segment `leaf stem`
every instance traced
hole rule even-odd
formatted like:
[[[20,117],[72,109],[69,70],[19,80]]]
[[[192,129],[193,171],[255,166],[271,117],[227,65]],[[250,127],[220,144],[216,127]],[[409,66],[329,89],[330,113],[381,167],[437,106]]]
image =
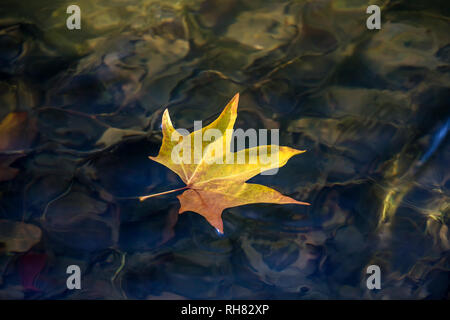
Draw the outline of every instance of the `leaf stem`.
[[[163,195],[179,191],[184,190],[189,188],[189,186],[185,186],[185,187],[180,188],[167,191],[159,193],[139,197],[139,200],[142,201],[146,200],[146,199]]]

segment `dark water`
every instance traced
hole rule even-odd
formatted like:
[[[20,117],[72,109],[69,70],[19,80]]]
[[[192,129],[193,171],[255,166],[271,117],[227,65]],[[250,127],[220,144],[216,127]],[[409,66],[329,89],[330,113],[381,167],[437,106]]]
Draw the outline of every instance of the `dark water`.
[[[23,120],[14,131],[12,144],[0,135],[0,298],[35,299],[276,298],[301,299],[440,299],[449,297],[450,141],[448,137],[450,122],[450,7],[448,1],[377,1],[382,8],[382,29],[370,32],[365,26],[367,1],[353,0],[327,1],[200,0],[186,1],[78,1],[82,14],[82,30],[69,31],[66,27],[66,8],[72,1],[0,1],[0,120],[19,112]],[[299,200],[311,202],[311,207],[259,204],[228,209],[223,213],[225,234],[221,237],[198,213],[177,214],[179,204],[174,194],[140,203],[134,196],[164,191],[183,186],[175,174],[146,157],[157,153],[161,142],[160,121],[163,109],[168,107],[176,127],[191,128],[194,120],[212,121],[236,92],[242,94],[236,128],[280,128],[280,144],[309,151],[292,159],[274,176],[258,176],[251,181],[267,185]],[[366,268],[373,263],[382,269],[382,290],[370,291],[366,288]],[[66,267],[79,264],[82,271],[82,290],[66,290]]]

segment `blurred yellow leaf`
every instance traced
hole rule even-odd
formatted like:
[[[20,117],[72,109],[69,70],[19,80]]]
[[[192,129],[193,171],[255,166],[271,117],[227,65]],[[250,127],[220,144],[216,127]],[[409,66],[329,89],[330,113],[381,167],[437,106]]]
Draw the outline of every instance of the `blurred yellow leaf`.
[[[27,251],[41,240],[42,232],[40,228],[34,225],[25,223],[6,220],[0,220],[0,243],[5,247],[7,252],[25,252]]]

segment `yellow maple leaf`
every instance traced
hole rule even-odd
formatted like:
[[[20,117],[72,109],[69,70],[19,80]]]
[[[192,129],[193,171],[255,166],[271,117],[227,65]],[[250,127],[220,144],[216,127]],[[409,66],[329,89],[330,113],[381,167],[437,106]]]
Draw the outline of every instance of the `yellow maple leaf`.
[[[179,210],[180,214],[187,211],[195,212],[205,217],[208,222],[220,232],[223,233],[223,223],[221,215],[224,209],[254,203],[296,204],[309,205],[309,203],[298,201],[282,194],[264,185],[245,183],[251,178],[265,171],[283,166],[293,156],[306,151],[287,147],[272,145],[264,145],[233,152],[230,147],[232,137],[230,133],[235,123],[239,98],[237,93],[228,104],[217,119],[207,126],[193,132],[187,135],[183,135],[173,128],[167,108],[164,112],[162,119],[162,131],[163,135],[162,144],[157,156],[149,158],[162,164],[177,174],[186,185],[185,187],[160,193],[139,197],[141,201],[153,197],[177,191],[186,190],[181,195],[177,196],[181,205]],[[209,141],[202,136],[208,134],[208,130],[216,130],[212,132],[220,132],[220,137]],[[275,157],[277,161],[262,161],[260,154],[268,154]],[[188,154],[183,152],[187,146],[192,152]],[[245,159],[245,161],[236,163],[235,159]],[[180,152],[173,152],[176,147]],[[196,135],[200,137],[196,141]]]

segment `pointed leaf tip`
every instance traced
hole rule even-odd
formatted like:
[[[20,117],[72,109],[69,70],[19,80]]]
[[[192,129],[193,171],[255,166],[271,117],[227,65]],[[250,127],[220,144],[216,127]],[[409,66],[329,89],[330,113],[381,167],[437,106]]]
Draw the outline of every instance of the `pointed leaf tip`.
[[[162,128],[163,132],[166,131],[170,131],[174,130],[173,126],[169,113],[168,109],[166,108],[164,111],[162,119]]]
[[[239,102],[240,94],[238,93],[236,93],[232,100],[233,105],[233,109],[236,110],[238,106]]]

